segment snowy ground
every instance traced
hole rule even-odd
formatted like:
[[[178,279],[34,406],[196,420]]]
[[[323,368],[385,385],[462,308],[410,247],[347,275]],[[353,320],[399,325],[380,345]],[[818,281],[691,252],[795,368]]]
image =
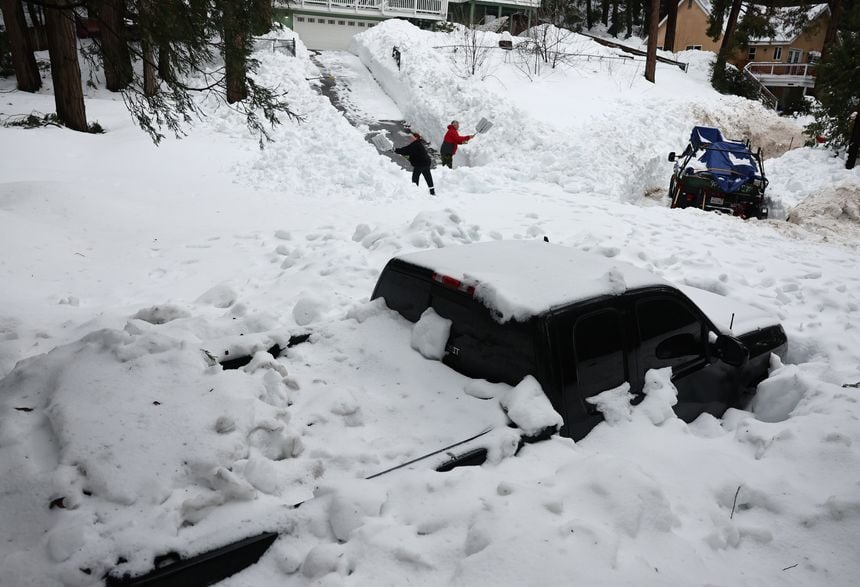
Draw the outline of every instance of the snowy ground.
[[[434,169],[439,197],[411,185],[408,174],[380,155],[314,88],[319,72],[300,45],[298,58],[262,50],[262,77],[285,88],[305,124],[286,123],[262,152],[234,114],[219,107],[186,138],[155,147],[131,124],[120,99],[89,89],[88,115],[109,130],[105,135],[83,135],[60,129],[0,129],[0,467],[1,585],[92,585],[123,556],[129,569],[145,571],[155,554],[174,549],[188,555],[267,529],[285,532],[259,564],[225,583],[235,585],[547,584],[567,575],[587,584],[853,585],[860,568],[854,545],[860,532],[860,445],[858,389],[842,385],[860,382],[860,271],[857,264],[859,174],[822,150],[799,148],[799,127],[748,101],[717,95],[706,86],[706,54],[690,53],[691,73],[659,64],[655,86],[641,79],[642,63],[593,59],[546,71],[530,82],[501,50],[491,54],[484,80],[458,77],[450,48],[457,35],[434,34],[391,20],[359,36],[353,49],[390,98],[355,81],[351,108],[372,118],[397,112],[426,137],[438,141],[454,117],[468,133],[482,116],[494,121],[493,129],[460,149],[454,169]],[[671,400],[672,387],[655,375],[654,409],[634,411],[632,420],[602,425],[579,444],[555,437],[509,458],[511,438],[499,433],[490,464],[441,474],[420,467],[366,481],[360,479],[502,421],[497,402],[476,399],[475,384],[412,349],[412,325],[367,300],[381,266],[394,253],[492,239],[543,237],[631,263],[673,281],[728,295],[779,314],[789,337],[788,354],[760,389],[755,412],[732,411],[721,421],[706,417],[689,426],[658,409]],[[793,221],[747,222],[697,211],[666,209],[667,151],[681,150],[693,124],[719,124],[728,136],[750,136],[764,148],[771,195]],[[38,94],[3,93],[0,117],[54,109],[49,87]],[[313,337],[276,360],[263,350],[307,331]],[[613,51],[573,36],[570,50],[612,57]],[[223,370],[212,360],[254,354],[242,370]],[[321,56],[348,77],[350,59]],[[393,45],[405,48],[400,71],[390,57]],[[285,507],[316,495],[298,510]]]

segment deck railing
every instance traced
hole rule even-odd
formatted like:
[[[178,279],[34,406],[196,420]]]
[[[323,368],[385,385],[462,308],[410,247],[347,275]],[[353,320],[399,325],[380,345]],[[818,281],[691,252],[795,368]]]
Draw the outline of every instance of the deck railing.
[[[810,77],[815,77],[817,68],[816,64],[795,64],[776,62],[750,62],[744,67],[754,75],[759,76],[763,75],[770,76],[783,76]]]
[[[448,0],[293,0],[287,4],[294,8],[306,8],[316,10],[323,9],[327,12],[334,14],[363,14],[369,16],[411,16],[419,18],[443,19],[447,17]]]

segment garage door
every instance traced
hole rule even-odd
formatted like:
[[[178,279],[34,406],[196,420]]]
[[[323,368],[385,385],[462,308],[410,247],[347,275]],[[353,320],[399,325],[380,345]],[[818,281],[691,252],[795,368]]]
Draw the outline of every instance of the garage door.
[[[293,22],[294,30],[308,49],[323,50],[344,50],[349,48],[352,36],[373,26],[377,21],[366,21],[335,16],[331,18],[324,16],[318,16],[296,15]]]

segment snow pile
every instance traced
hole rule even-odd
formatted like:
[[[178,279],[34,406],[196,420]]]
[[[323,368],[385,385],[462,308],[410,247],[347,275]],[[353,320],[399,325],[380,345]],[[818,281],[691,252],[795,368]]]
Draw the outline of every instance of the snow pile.
[[[810,196],[791,209],[787,217],[787,221],[826,234],[848,236],[852,235],[856,238],[860,233],[860,176],[856,179],[846,179],[840,182],[828,185],[819,192]]]
[[[502,187],[505,182],[530,179],[556,183],[572,194],[590,194],[639,202],[646,195],[666,188],[670,167],[666,162],[667,152],[683,150],[693,125],[719,126],[727,136],[748,138],[763,148],[767,157],[782,153],[791,143],[800,144],[798,123],[782,119],[756,102],[720,95],[673,65],[658,64],[658,85],[649,84],[642,75],[643,64],[618,50],[606,48],[585,37],[573,34],[564,39],[559,48],[572,56],[554,70],[545,64],[543,74],[527,78],[518,64],[517,52],[488,51],[486,76],[457,77],[457,61],[462,59],[464,36],[456,31],[446,35],[417,30],[405,21],[387,21],[355,37],[353,48],[414,127],[431,140],[440,141],[450,120],[459,119],[464,135],[484,116],[495,124],[492,129],[460,149],[455,160],[471,168],[460,181],[475,191]],[[500,35],[486,32],[479,39],[480,46],[497,46]],[[396,45],[402,56],[399,69],[390,53]],[[576,96],[576,109],[570,112],[570,96]],[[699,59],[692,67],[707,68],[707,64]],[[648,129],[661,128],[659,135]]]

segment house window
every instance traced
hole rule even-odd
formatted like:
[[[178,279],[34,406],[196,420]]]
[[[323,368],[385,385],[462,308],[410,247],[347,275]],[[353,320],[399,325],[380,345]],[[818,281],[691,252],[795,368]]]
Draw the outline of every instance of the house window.
[[[355,21],[349,21],[347,22],[348,26],[355,26]]]
[[[344,20],[340,20],[336,23],[339,25],[344,26],[346,24]]]
[[[329,25],[334,25],[335,23],[335,19],[329,19],[328,22]]]
[[[315,22],[315,18],[313,18],[310,17],[306,19],[308,23],[313,23]]]
[[[802,50],[796,49],[789,49],[788,56],[788,63],[795,64],[800,63],[801,58],[802,54]]]
[[[774,50],[774,61],[781,61],[782,55],[782,48],[780,47],[775,47]]]
[[[305,22],[305,18],[301,16],[297,16],[296,18],[298,22]]]
[[[748,55],[747,57],[748,61],[755,61],[757,48],[755,47],[750,47],[748,50]]]
[[[699,45],[687,45],[685,49],[686,50],[701,50],[703,46]]]

